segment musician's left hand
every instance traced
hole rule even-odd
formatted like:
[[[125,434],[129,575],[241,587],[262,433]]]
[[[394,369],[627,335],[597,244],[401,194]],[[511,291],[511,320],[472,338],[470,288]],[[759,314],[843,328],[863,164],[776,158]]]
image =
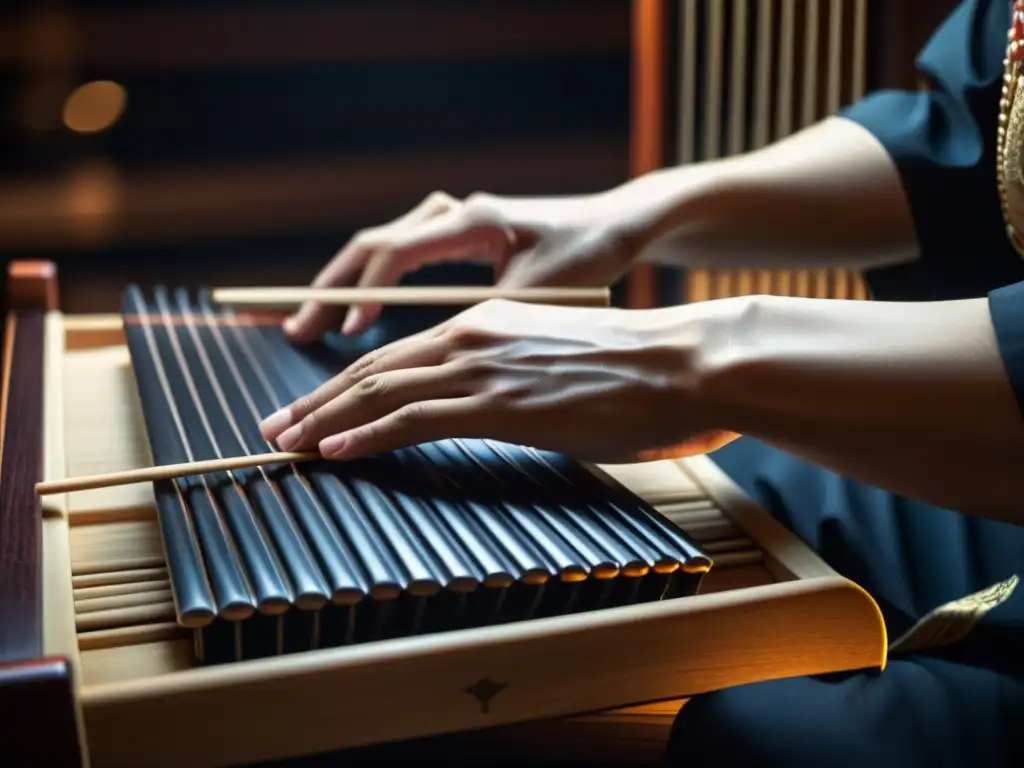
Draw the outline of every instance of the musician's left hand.
[[[629,461],[645,452],[671,446],[723,427],[713,404],[706,398],[708,377],[715,374],[718,341],[729,337],[725,328],[738,307],[736,299],[655,310],[571,308],[492,301],[475,306],[436,327],[375,350],[313,392],[263,421],[263,435],[283,450],[318,450],[329,459],[350,459],[449,437],[489,438],[562,452],[585,460],[605,462]]]

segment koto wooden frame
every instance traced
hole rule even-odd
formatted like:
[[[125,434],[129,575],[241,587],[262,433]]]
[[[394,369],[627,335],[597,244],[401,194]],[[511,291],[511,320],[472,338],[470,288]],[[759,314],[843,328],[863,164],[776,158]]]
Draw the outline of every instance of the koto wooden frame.
[[[632,487],[654,504],[672,483],[695,487],[761,548],[765,581],[719,583],[712,593],[665,602],[313,652],[209,668],[186,668],[173,655],[177,627],[167,621],[90,634],[77,625],[72,570],[74,513],[65,494],[38,500],[34,483],[64,478],[71,445],[82,439],[69,429],[62,367],[69,351],[123,344],[119,317],[64,316],[57,307],[56,271],[52,264],[16,262],[10,268],[11,305],[5,342],[0,467],[0,756],[12,764],[128,766],[228,765],[603,711],[640,703],[669,700],[759,680],[885,666],[887,637],[878,606],[861,588],[836,574],[800,541],[752,503],[705,457],[658,464],[660,486]],[[81,674],[83,656],[101,652],[117,671],[109,680]],[[275,727],[272,712],[286,702],[293,726]],[[100,421],[118,430],[117,411],[109,410]],[[593,468],[620,478],[630,468]],[[90,393],[99,409],[112,393]],[[479,695],[480,686],[501,689],[493,697]],[[623,642],[643,651],[624,654]],[[153,566],[141,559],[129,567]]]

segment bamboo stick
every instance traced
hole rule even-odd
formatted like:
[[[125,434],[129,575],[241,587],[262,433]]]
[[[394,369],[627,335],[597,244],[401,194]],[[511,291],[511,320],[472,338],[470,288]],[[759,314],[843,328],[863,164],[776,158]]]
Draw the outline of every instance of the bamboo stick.
[[[281,287],[238,287],[213,289],[212,296],[214,303],[239,307],[258,307],[266,309],[290,309],[309,301],[333,305],[370,304],[413,305],[470,305],[493,299],[505,299],[518,302],[581,306],[608,306],[610,302],[610,289],[606,287],[592,288],[573,288],[541,287],[512,289],[478,286],[428,287],[355,287],[343,288]]]
[[[39,482],[35,486],[37,495],[41,496],[140,483],[147,483],[166,479],[268,465],[302,462],[323,458],[318,452],[273,452],[267,453],[140,468],[110,473]]]

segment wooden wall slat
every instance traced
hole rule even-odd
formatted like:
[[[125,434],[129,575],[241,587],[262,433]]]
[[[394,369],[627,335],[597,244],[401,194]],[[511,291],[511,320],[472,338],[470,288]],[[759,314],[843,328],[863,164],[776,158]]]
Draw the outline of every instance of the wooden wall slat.
[[[945,17],[955,9],[959,0],[722,0],[713,4],[699,0],[669,0],[658,5],[669,23],[668,40],[634,35],[634,45],[654,45],[674,51],[659,77],[663,103],[660,107],[633,101],[667,114],[672,127],[667,136],[633,133],[633,143],[661,141],[665,165],[684,164],[720,156],[748,151],[761,147],[831,114],[873,89],[925,87],[915,69],[915,56]],[[730,270],[700,269],[668,276],[683,285],[690,301],[753,293],[868,299],[868,288],[859,273],[849,270]],[[650,297],[665,292],[650,284],[651,269],[637,269]],[[647,69],[634,69],[636,87],[651,87],[643,77],[656,77]],[[649,61],[642,53],[634,53],[634,62]],[[634,0],[634,9],[649,4],[647,0]],[[724,124],[728,129],[719,135],[716,127]]]
[[[696,63],[690,57],[678,63],[680,80],[700,79],[705,87],[680,91],[679,115],[696,115],[705,138],[695,150],[684,146],[695,131],[692,126],[681,126],[680,164],[744,153],[781,139],[836,112],[842,105],[861,97],[866,80],[867,0],[728,0],[722,3],[700,4],[693,0],[682,0],[681,28],[702,23],[704,56]],[[689,302],[743,295],[766,294],[844,299],[863,298],[867,293],[861,276],[852,270],[766,270],[700,269],[688,273],[686,297]],[[752,73],[746,66],[748,54],[758,63]],[[722,146],[722,124],[728,126],[728,141]],[[753,114],[748,116],[745,105],[754,104]],[[702,94],[698,102],[692,93]]]

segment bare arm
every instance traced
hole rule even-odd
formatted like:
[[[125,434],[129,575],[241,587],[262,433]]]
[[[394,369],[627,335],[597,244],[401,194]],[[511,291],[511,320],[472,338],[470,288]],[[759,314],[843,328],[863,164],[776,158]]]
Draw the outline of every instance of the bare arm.
[[[724,428],[750,435],[837,472],[889,490],[963,512],[1024,524],[1019,487],[1024,458],[1024,428],[994,331],[989,303],[987,299],[926,303],[847,302],[824,300],[759,297],[739,300],[747,303],[734,321],[709,346],[710,375],[704,395]]]
[[[751,268],[842,267],[863,268],[907,261],[917,257],[917,238],[897,170],[878,140],[855,122],[833,117],[761,150],[729,158],[653,172],[625,184],[612,192],[626,210],[641,210],[631,229],[647,244],[642,257],[645,261],[689,267],[740,267]]]

